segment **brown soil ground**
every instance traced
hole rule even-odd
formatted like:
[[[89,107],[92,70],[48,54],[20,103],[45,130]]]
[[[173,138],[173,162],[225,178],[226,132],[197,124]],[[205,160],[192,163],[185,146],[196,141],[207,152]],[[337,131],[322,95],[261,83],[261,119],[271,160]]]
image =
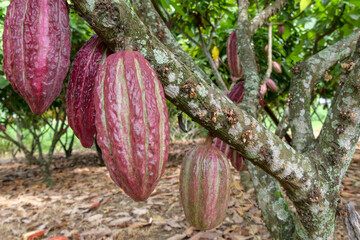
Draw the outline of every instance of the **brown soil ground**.
[[[52,174],[55,185],[48,188],[42,183],[39,170],[34,166],[28,166],[24,164],[24,159],[0,159],[0,239],[21,239],[22,234],[32,231],[43,229],[45,233],[42,239],[63,235],[75,240],[102,239],[169,239],[173,240],[188,239],[232,239],[236,240],[255,239],[271,239],[269,234],[261,218],[261,213],[257,207],[253,187],[246,191],[240,183],[240,174],[233,169],[233,181],[231,193],[231,199],[224,222],[214,230],[206,232],[201,232],[190,227],[186,221],[179,200],[179,193],[178,189],[180,165],[183,155],[190,148],[195,145],[195,141],[171,143],[170,154],[165,173],[156,189],[148,200],[144,202],[134,202],[119,188],[112,182],[105,167],[99,166],[96,152],[90,151],[74,152],[72,157],[67,159],[61,154],[57,155],[52,166]],[[360,175],[358,174],[360,167],[360,147],[356,152],[352,163],[343,182],[342,202],[354,201],[356,209],[360,209]],[[338,220],[337,224],[336,239],[347,239],[345,230],[342,221]]]

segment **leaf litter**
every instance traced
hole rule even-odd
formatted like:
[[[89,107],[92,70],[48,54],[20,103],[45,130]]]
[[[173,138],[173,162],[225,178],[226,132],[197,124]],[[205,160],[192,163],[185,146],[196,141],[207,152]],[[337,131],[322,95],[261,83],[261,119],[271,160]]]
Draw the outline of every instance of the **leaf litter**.
[[[21,235],[34,231],[44,230],[44,235],[38,239],[45,239],[57,236],[65,236],[72,240],[125,239],[161,239],[176,240],[189,239],[193,240],[208,239],[229,239],[234,240],[257,239],[272,239],[261,217],[261,213],[257,206],[253,187],[247,190],[241,185],[239,172],[232,168],[233,180],[231,195],[231,199],[224,222],[215,229],[204,232],[195,229],[187,223],[179,201],[179,193],[178,189],[180,169],[180,165],[185,152],[200,141],[192,141],[171,142],[166,170],[157,187],[148,200],[143,202],[134,202],[111,180],[105,167],[99,165],[99,161],[96,152],[90,150],[73,152],[73,156],[67,159],[60,153],[55,156],[52,167],[52,176],[55,184],[48,188],[42,183],[40,171],[36,166],[27,166],[24,159],[0,159],[0,223],[0,231],[4,240],[21,239]],[[343,202],[353,201],[356,208],[360,210],[360,177],[357,173],[360,167],[360,148],[357,148],[353,161],[343,181],[343,191],[341,195]],[[336,239],[347,239],[346,231],[342,222],[339,218],[337,222]]]

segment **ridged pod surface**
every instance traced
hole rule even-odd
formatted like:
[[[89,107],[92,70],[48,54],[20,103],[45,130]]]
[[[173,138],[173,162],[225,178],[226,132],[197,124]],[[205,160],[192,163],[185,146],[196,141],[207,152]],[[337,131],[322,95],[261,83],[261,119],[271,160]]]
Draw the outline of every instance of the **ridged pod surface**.
[[[236,31],[235,31],[231,33],[227,41],[227,46],[226,50],[227,54],[228,64],[230,72],[234,77],[241,78],[243,74],[243,70],[241,66],[237,50],[237,45],[236,41],[237,41],[236,35]]]
[[[245,91],[244,84],[244,82],[243,81],[239,81],[231,90],[229,94],[228,95],[229,99],[233,101],[233,102],[237,104],[241,102],[243,99]]]
[[[7,78],[17,93],[26,100],[33,113],[38,114],[44,113],[45,111],[61,92],[63,81],[67,74],[70,63],[70,51],[71,45],[70,38],[69,15],[65,0],[12,0],[7,10],[4,26],[3,42],[4,60],[4,70]]]
[[[231,148],[230,145],[227,144],[220,139],[219,138],[215,138],[214,141],[214,146],[221,150],[230,161],[232,166],[238,171],[242,171],[246,169],[246,165],[244,163],[243,157],[241,156],[239,152]]]
[[[101,65],[96,78],[95,98],[97,142],[102,151],[102,156],[110,173],[111,178],[135,201],[139,201],[147,199],[153,191],[164,171],[168,155],[169,131],[167,109],[163,88],[150,64],[140,53],[133,51],[116,52],[107,57],[105,64]]]
[[[95,111],[94,96],[95,78],[98,71],[99,65],[103,57],[105,58],[110,52],[107,47],[97,35],[93,35],[80,49],[75,57],[70,73],[69,82],[66,95],[66,110],[68,118],[68,122],[74,133],[79,139],[83,147],[88,148],[92,146],[95,138],[96,129],[95,124]]]
[[[211,229],[219,225],[224,219],[230,196],[231,172],[228,162],[224,154],[210,144],[206,144],[204,145],[196,146],[187,153],[182,163],[179,182],[181,202],[185,213],[186,220],[193,226],[201,230],[206,230]]]

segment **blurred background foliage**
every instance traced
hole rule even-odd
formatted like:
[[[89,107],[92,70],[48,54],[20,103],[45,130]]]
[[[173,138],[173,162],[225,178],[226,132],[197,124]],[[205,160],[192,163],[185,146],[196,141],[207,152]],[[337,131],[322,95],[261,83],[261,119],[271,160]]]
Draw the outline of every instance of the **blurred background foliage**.
[[[283,72],[279,74],[273,72],[271,77],[279,87],[278,93],[267,92],[265,98],[266,104],[279,120],[287,102],[290,81],[292,73],[291,68],[298,62],[303,60],[350,34],[356,27],[360,27],[360,1],[356,0],[288,0],[287,6],[278,14],[270,19],[270,23],[278,23],[284,26],[284,33],[280,36],[277,25],[273,28],[273,60],[281,64]],[[214,71],[218,71],[229,89],[234,85],[228,70],[226,51],[226,44],[228,36],[235,30],[238,12],[237,0],[220,0],[216,1],[206,0],[195,1],[191,0],[153,0],[153,3],[159,11],[183,49],[192,56],[196,63],[215,81]],[[73,132],[67,125],[64,109],[64,95],[67,83],[66,79],[62,94],[41,117],[33,115],[24,100],[19,97],[6,79],[2,66],[3,57],[2,38],[0,38],[0,124],[6,127],[6,131],[0,131],[0,154],[11,153],[15,154],[21,150],[18,144],[23,144],[33,154],[50,151],[54,143],[54,139],[60,132],[61,123],[64,129],[60,138],[55,144],[55,151],[68,151],[74,149],[83,149],[77,139],[73,139]],[[343,71],[339,63],[332,68],[328,73],[331,78],[322,79],[317,85],[314,97],[313,112],[313,122],[315,131],[320,130],[330,102],[322,103],[318,99],[331,99],[338,85],[340,76]],[[169,120],[172,140],[192,139],[205,136],[206,131],[184,114],[182,114],[183,123],[188,132],[184,133],[179,129],[178,116],[181,112],[168,102]],[[71,54],[72,60],[80,48],[94,33],[85,21],[70,9],[70,18],[72,50]],[[263,26],[254,34],[253,45],[261,78],[265,75],[267,64],[264,49],[268,42],[268,26]],[[249,0],[250,4],[249,11],[251,18],[257,15],[263,9],[275,2],[268,0]],[[0,33],[2,36],[6,10],[10,0],[1,0],[0,5]],[[268,116],[266,112],[262,110],[261,119],[268,128],[275,130],[275,124]],[[216,70],[211,67],[210,62],[215,60],[219,62]],[[206,55],[206,51],[213,53],[211,59]],[[206,48],[199,47],[202,43],[206,43]],[[36,138],[41,146],[34,144]]]

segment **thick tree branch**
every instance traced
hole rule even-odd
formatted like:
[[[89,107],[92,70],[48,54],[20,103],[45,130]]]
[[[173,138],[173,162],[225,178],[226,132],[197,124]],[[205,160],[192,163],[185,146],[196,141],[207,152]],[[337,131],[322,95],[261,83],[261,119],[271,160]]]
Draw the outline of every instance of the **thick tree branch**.
[[[293,233],[293,229],[294,223],[285,198],[280,194],[282,190],[278,182],[273,178],[260,169],[255,167],[249,162],[248,167],[250,175],[255,187],[258,203],[263,215],[265,223],[274,239],[288,239]],[[237,42],[239,57],[242,66],[247,66],[244,68],[245,88],[244,100],[239,105],[254,117],[257,117],[259,102],[259,91],[261,80],[259,76],[254,52],[251,46],[252,40],[248,33],[249,33],[250,23],[248,19],[248,0],[239,0],[239,14],[236,33],[237,35]],[[265,202],[261,200],[265,198],[269,200]],[[274,209],[274,203],[276,203],[276,209]],[[278,226],[275,228],[271,226]]]
[[[249,113],[256,117],[259,104],[259,91],[261,80],[259,76],[254,52],[251,45],[251,39],[249,35],[248,36],[249,31],[250,23],[248,19],[248,6],[249,4],[247,0],[239,0],[239,14],[237,24],[236,34],[237,38],[237,44],[240,62],[242,66],[246,66],[244,70],[245,85],[244,83],[245,90],[244,99],[239,105]]]
[[[354,50],[357,37],[360,35],[358,31],[355,31],[354,33],[332,45],[314,55],[307,60],[299,63],[297,65],[293,70],[293,74],[290,89],[290,122],[293,139],[292,144],[298,151],[303,152],[313,143],[315,138],[313,132],[310,113],[311,97],[312,93],[317,81],[319,80],[328,69],[339,61],[349,56]]]
[[[131,0],[132,5],[142,22],[145,22],[147,27],[149,27],[152,33],[179,59],[192,69],[194,71],[201,75],[201,77],[207,81],[210,85],[214,86],[211,79],[206,75],[203,71],[194,61],[191,56],[184,51],[178,43],[175,38],[162,20],[161,16],[158,13],[154,8],[151,0]]]
[[[212,80],[200,69],[189,55],[183,51],[180,45],[179,45],[174,37],[162,20],[161,16],[158,13],[155,9],[151,1],[152,0],[145,0],[141,1],[137,0],[131,0],[132,5],[140,18],[148,26],[155,36],[161,41],[182,61],[187,65],[195,69],[200,72],[203,78],[207,79],[210,84]],[[218,86],[223,90],[227,90],[227,88],[217,69],[216,68],[210,54],[210,59],[208,58],[208,54],[207,48],[205,43],[200,43],[196,41],[192,38],[182,29],[175,23],[174,24],[184,36],[185,36],[203,51],[207,58],[210,65],[214,72]]]
[[[347,168],[350,163],[360,136],[360,54],[360,37],[358,37],[357,46],[356,50],[350,61],[345,65],[347,73],[341,78],[339,87],[337,91],[326,119],[319,137],[319,141],[324,153],[323,164],[333,166],[327,170],[327,174],[333,178],[338,177],[340,182],[343,178]]]
[[[247,113],[236,106],[218,89],[209,86],[200,74],[195,73],[185,65],[177,60],[175,55],[168,50],[145,26],[131,10],[123,0],[102,0],[95,3],[91,0],[72,0],[77,11],[88,21],[91,26],[110,48],[117,50],[127,37],[132,44],[138,46],[140,52],[146,53],[145,57],[149,60],[156,71],[165,91],[166,97],[176,106],[215,135],[230,144],[246,158],[279,180],[292,198],[301,199],[306,199],[315,178],[315,170],[309,158],[297,153],[288,145],[260,124]],[[213,118],[217,115],[216,122]]]
[[[270,6],[265,8],[264,10],[251,20],[250,29],[250,34],[248,35],[252,36],[268,19],[276,14],[287,4],[287,0],[277,0],[275,3]]]

